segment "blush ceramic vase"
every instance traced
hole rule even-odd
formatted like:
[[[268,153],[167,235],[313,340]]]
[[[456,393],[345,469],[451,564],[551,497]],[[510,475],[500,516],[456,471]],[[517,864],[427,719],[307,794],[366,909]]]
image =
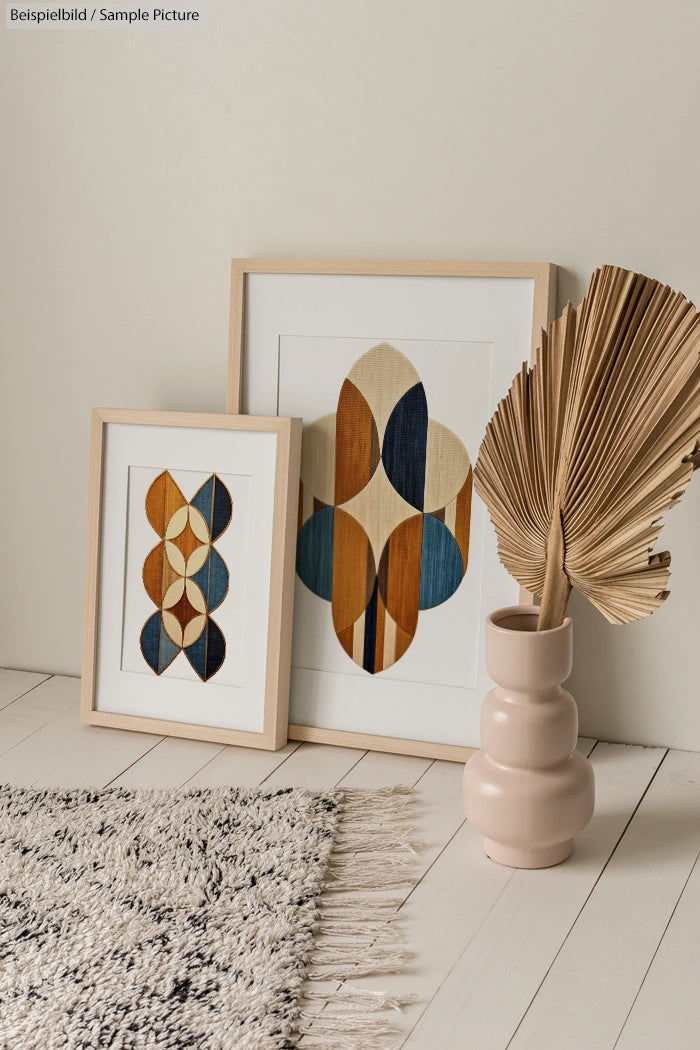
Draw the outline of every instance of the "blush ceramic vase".
[[[481,715],[481,749],[467,763],[464,773],[464,809],[469,820],[484,837],[485,851],[493,860],[512,867],[541,868],[558,864],[571,854],[574,836],[588,824],[594,808],[594,778],[592,764],[577,751],[578,713],[574,699],[560,684],[568,678],[572,667],[572,621],[568,616],[560,627],[537,633],[538,607],[514,606],[493,612],[486,620],[486,654],[488,671],[497,686],[484,698]]]

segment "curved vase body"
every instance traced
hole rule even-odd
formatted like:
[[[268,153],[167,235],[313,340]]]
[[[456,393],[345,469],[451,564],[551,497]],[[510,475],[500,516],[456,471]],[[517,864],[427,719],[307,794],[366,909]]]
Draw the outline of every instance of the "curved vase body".
[[[534,868],[551,866],[565,860],[572,851],[574,836],[588,824],[594,807],[594,777],[591,763],[576,750],[578,727],[577,707],[571,695],[560,687],[572,668],[572,621],[568,617],[560,627],[537,633],[538,608],[533,606],[515,606],[493,612],[486,620],[486,651],[488,672],[498,685],[484,699],[481,715],[481,750],[468,761],[464,773],[464,806],[468,819],[484,837],[485,852],[495,861],[515,867]]]

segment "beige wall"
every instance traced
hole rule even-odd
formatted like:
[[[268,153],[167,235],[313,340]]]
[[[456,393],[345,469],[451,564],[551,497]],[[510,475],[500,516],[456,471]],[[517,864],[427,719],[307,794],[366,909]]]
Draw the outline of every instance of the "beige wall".
[[[92,405],[224,410],[229,258],[249,255],[549,260],[560,265],[560,302],[581,297],[590,270],[603,261],[642,270],[700,300],[700,143],[698,139],[700,6],[692,0],[528,0],[425,0],[202,0],[196,27],[0,30],[2,272],[0,276],[2,349],[1,665],[75,674],[79,671],[89,410]],[[613,629],[581,601],[573,601],[577,639],[575,686],[585,732],[609,738],[700,748],[700,678],[698,652],[700,482],[697,478],[661,536],[675,557],[671,600],[642,624]]]

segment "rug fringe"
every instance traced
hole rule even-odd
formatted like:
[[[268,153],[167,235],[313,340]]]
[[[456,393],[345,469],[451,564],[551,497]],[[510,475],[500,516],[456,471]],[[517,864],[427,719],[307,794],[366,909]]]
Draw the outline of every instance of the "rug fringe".
[[[398,787],[366,791],[342,790],[341,816],[315,926],[316,940],[306,976],[310,982],[341,981],[332,990],[308,988],[299,1026],[302,1050],[387,1050],[398,1030],[390,1016],[416,997],[391,995],[342,983],[352,979],[400,972],[408,956],[395,915],[405,896],[395,891],[411,882],[416,850],[412,837],[414,795],[411,789]]]
[[[334,994],[334,1007],[340,1011],[344,1009],[354,1009],[358,1006],[362,1006],[366,1011],[376,1011],[382,1009],[390,1009],[396,1012],[400,1012],[403,1006],[418,1000],[416,995],[395,996],[385,991],[376,991],[369,989],[359,988],[350,984],[343,984]],[[306,998],[311,1001],[327,999],[328,993],[312,989],[306,992]]]

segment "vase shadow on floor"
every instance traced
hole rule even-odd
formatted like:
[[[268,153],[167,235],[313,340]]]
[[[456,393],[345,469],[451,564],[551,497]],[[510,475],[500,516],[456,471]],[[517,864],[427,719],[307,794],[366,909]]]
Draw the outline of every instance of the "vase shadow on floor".
[[[580,862],[600,860],[600,854],[611,841],[617,841],[610,860],[626,868],[636,868],[641,872],[652,866],[658,868],[677,863],[679,856],[700,851],[700,812],[697,806],[688,805],[684,807],[648,804],[628,822],[619,812],[595,812],[588,828],[577,837],[573,857]]]

